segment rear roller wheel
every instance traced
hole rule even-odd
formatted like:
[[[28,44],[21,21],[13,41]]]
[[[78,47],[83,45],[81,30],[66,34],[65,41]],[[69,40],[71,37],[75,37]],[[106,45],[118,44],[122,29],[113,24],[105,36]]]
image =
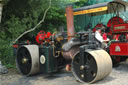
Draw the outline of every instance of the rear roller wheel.
[[[20,73],[26,76],[27,76],[38,73],[39,71],[39,50],[37,49],[39,49],[37,45],[23,45],[25,46],[21,46],[18,50],[17,52],[16,63],[17,67]]]
[[[78,51],[73,58],[72,63],[72,70],[73,74],[76,78],[78,81],[83,82],[92,83],[98,80],[102,79],[110,74],[110,73],[112,69],[112,62],[110,57],[106,51],[102,50],[97,50],[93,51],[88,51],[84,52],[84,58],[81,58],[80,54]],[[84,61],[84,64],[80,63],[83,61]],[[83,59],[85,60],[82,60]]]

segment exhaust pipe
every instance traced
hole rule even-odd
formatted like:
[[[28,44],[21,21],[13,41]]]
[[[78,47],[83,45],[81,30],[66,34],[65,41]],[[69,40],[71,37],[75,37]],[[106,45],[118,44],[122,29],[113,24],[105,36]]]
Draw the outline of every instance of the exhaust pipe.
[[[67,27],[67,31],[68,37],[68,41],[72,38],[73,38],[75,34],[74,29],[74,23],[73,10],[72,6],[68,6],[67,8],[66,6],[66,13]]]
[[[74,23],[73,10],[72,6],[68,6],[67,8],[66,6],[66,13],[67,27],[67,33],[68,39],[69,42],[68,42],[63,45],[65,47],[62,47],[63,51],[63,56],[64,58],[69,60],[73,58],[72,57],[74,54],[74,52],[75,54],[78,47],[74,46],[76,47],[70,48],[72,41],[70,42],[69,40],[71,40],[74,36],[75,35],[74,28]],[[66,48],[68,47],[71,49],[65,50],[65,48]],[[70,46],[69,47],[69,45],[70,45]]]

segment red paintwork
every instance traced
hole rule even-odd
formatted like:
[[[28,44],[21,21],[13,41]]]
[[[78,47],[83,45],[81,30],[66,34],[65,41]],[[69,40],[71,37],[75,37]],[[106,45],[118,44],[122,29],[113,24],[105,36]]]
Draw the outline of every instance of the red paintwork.
[[[123,19],[119,17],[115,16],[117,17],[113,17],[108,21],[107,26],[109,29],[110,27],[110,32],[106,34],[108,35],[112,35],[112,30],[114,25],[116,25],[124,23]],[[100,23],[98,24],[93,28],[93,32],[95,32],[97,27],[101,28],[103,25],[104,24]]]
[[[119,40],[119,36],[122,34],[117,34],[113,36],[114,41],[115,40]]]
[[[117,33],[126,32],[128,31],[128,23],[122,23],[124,24],[119,24],[113,25],[113,33]]]
[[[128,54],[128,42],[121,42],[123,43],[119,42],[114,42],[116,43],[112,43],[110,46],[110,55],[123,56],[127,56]],[[120,51],[116,51],[116,49],[117,45],[120,49]]]
[[[123,56],[128,56],[128,42],[121,42],[120,43],[119,38],[122,34],[126,36],[126,40],[128,40],[128,23],[125,23],[122,18],[118,17],[112,17],[108,22],[107,24],[107,28],[109,32],[107,34],[108,36],[112,36],[113,41],[114,40],[117,40],[119,42],[115,42],[111,43],[110,48],[109,46],[110,51],[110,55],[112,56],[116,56],[116,61],[120,62],[120,57]],[[98,24],[93,28],[93,32],[95,32],[97,27],[101,27],[104,25],[102,24]],[[107,38],[106,35],[103,35],[103,39],[105,40]]]
[[[37,34],[36,39],[36,40],[38,44],[42,44],[45,40],[48,41],[49,41],[50,36],[52,36],[51,32],[47,32],[47,33],[43,31],[41,31]]]
[[[107,25],[109,27],[110,27],[111,30],[110,31],[111,36],[113,33],[113,38],[114,40],[118,40],[118,42],[111,43],[110,48],[110,55],[111,55],[114,56],[112,55],[117,56],[128,56],[128,42],[121,42],[120,43],[119,38],[123,33],[126,37],[127,40],[128,38],[128,33],[127,35],[128,29],[128,23],[124,23],[123,19],[122,19],[119,17],[114,17],[110,19]]]
[[[110,32],[106,34],[111,35],[112,35],[113,24],[114,25],[124,23],[123,19],[119,17],[115,16],[117,17],[113,17],[108,21],[107,26],[109,29],[110,27]]]
[[[107,26],[108,27],[110,27],[115,24],[124,23],[123,19],[119,17],[113,17],[108,21]]]

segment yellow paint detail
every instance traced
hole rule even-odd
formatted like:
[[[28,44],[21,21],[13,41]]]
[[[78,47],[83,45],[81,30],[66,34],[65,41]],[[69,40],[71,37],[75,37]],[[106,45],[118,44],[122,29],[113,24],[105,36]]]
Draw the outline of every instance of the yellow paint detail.
[[[73,15],[80,15],[85,14],[94,13],[98,12],[105,11],[108,9],[107,6],[103,7],[96,8],[85,10],[73,12]],[[65,15],[66,17],[66,14]]]
[[[92,13],[98,12],[105,11],[107,10],[107,6],[104,7],[96,8],[85,10],[74,12],[73,11],[73,15],[79,15]]]

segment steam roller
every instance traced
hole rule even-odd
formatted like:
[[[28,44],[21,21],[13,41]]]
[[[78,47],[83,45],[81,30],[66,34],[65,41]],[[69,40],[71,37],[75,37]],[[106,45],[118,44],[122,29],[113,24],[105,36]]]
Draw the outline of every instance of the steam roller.
[[[79,52],[77,52],[74,56],[72,60],[72,70],[73,74],[77,80],[83,83],[84,82],[89,83],[93,83],[97,81],[102,79],[110,74],[112,70],[112,62],[111,58],[107,52],[102,49],[98,49],[96,50],[84,50],[84,52],[83,53]]]
[[[20,73],[26,76],[28,76],[39,73],[51,74],[52,73],[57,72],[61,69],[63,69],[66,65],[71,64],[71,66],[72,72],[76,79],[83,83],[84,82],[89,83],[93,83],[104,78],[109,75],[112,70],[112,62],[111,58],[107,52],[101,48],[101,45],[95,38],[90,28],[88,31],[84,31],[75,33],[74,29],[73,16],[73,10],[71,6],[70,6],[66,8],[67,26],[67,33],[63,32],[58,33],[54,34],[55,33],[52,34],[49,32],[46,33],[42,31],[39,32],[36,37],[36,42],[32,42],[31,39],[29,41],[32,43],[26,43],[26,39],[22,45],[19,44],[16,44],[12,47],[16,47],[15,48],[16,60],[17,67]]]
[[[20,73],[26,76],[32,75],[38,73],[39,73],[39,47],[36,45],[23,45],[19,48],[18,48],[17,52],[16,63],[18,69]]]

